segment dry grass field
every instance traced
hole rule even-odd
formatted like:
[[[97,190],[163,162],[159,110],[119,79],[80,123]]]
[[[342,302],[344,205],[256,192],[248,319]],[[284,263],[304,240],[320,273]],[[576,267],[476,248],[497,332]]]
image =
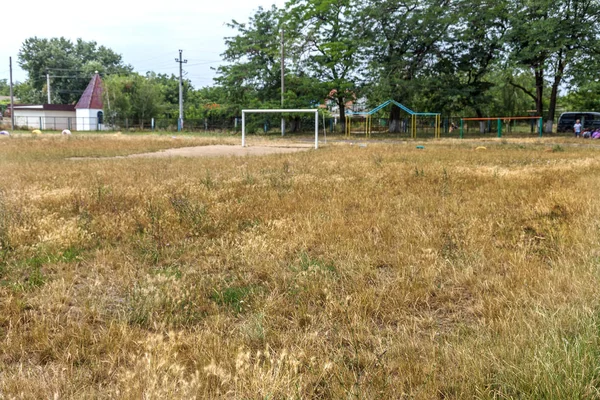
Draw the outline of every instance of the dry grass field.
[[[600,398],[600,149],[593,142],[573,139],[509,140],[481,142],[457,141],[352,144],[335,142],[315,151],[255,157],[67,159],[71,157],[108,157],[193,145],[236,143],[239,139],[102,136],[0,137],[0,399],[214,399],[413,399]]]

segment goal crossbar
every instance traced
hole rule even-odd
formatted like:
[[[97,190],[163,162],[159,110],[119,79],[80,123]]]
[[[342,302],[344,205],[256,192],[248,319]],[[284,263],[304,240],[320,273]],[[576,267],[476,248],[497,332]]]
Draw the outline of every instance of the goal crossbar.
[[[248,113],[315,113],[315,149],[318,149],[318,109],[247,109],[242,111],[242,147],[246,147],[245,134],[245,114]]]

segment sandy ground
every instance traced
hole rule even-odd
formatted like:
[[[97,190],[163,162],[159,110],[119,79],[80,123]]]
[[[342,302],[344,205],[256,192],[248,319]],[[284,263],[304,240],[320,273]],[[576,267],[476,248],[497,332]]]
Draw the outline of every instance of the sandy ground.
[[[292,153],[302,151],[306,151],[314,147],[313,145],[296,144],[292,147],[259,146],[243,147],[236,145],[214,145],[187,147],[169,149],[156,152],[134,154],[126,156],[109,157],[112,158],[138,158],[145,157],[152,158],[175,157],[209,157],[232,156],[242,156],[263,155],[285,153]],[[91,159],[87,157],[73,157],[72,160]]]

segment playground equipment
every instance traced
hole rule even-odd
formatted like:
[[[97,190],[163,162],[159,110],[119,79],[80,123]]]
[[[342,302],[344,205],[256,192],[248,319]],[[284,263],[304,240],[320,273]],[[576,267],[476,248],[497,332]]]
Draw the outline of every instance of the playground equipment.
[[[395,100],[390,99],[371,110],[366,112],[354,112],[348,111],[346,117],[345,132],[345,136],[349,138],[353,131],[353,127],[359,127],[358,131],[354,131],[358,133],[365,134],[365,137],[370,138],[373,131],[373,116],[377,117],[377,113],[386,107],[390,105],[397,107],[409,117],[403,120],[403,131],[410,132],[411,138],[416,138],[418,124],[423,118],[428,119],[434,118],[431,122],[427,121],[423,126],[432,126],[435,138],[439,138],[441,133],[441,113],[417,112],[413,111]],[[356,117],[361,118],[356,122]]]
[[[460,118],[460,138],[464,138],[465,122],[476,121],[480,123],[484,123],[484,131],[491,132],[495,128],[498,139],[502,136],[503,129],[510,132],[516,131],[517,132],[526,133],[528,129],[532,134],[537,130],[540,138],[542,137],[543,129],[543,118],[538,116],[526,116],[518,117],[501,117],[479,118]],[[485,122],[487,122],[487,129],[485,126]],[[477,130],[482,130],[479,126]],[[520,126],[517,122],[521,122]],[[525,121],[525,125],[521,124]]]

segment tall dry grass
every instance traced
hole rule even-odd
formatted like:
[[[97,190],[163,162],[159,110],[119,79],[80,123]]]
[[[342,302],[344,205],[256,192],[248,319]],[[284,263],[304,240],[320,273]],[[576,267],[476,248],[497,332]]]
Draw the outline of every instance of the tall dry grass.
[[[426,142],[424,150],[415,149],[415,143],[352,145],[342,142],[314,151],[289,155],[210,159],[107,159],[71,161],[64,158],[79,155],[119,155],[174,146],[171,138],[91,137],[82,138],[6,138],[0,145],[0,398],[357,398],[599,398],[599,340],[600,214],[598,149],[563,139],[563,143],[490,141],[484,151],[474,150],[481,143],[452,141]],[[208,139],[188,138],[186,143],[206,144]]]

